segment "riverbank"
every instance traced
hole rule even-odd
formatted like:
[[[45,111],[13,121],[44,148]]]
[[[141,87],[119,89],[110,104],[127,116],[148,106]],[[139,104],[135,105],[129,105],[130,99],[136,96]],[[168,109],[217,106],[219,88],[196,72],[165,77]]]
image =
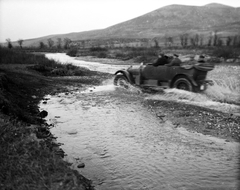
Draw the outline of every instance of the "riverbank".
[[[9,65],[10,70],[5,67],[0,69],[0,106],[1,110],[0,117],[1,134],[0,145],[0,168],[1,172],[0,179],[0,189],[83,189],[94,189],[91,184],[91,181],[87,179],[75,171],[69,168],[69,163],[62,161],[63,153],[55,137],[51,135],[44,137],[40,130],[48,131],[50,126],[46,125],[38,109],[38,103],[45,95],[50,94],[67,91],[69,85],[80,88],[87,84],[96,85],[100,83],[102,79],[107,78],[100,73],[92,76],[76,77],[46,77],[26,69],[23,65],[16,70],[12,70],[13,67]]]
[[[6,69],[0,71],[0,87],[1,91],[0,94],[1,98],[0,105],[1,110],[0,119],[1,132],[0,147],[1,156],[0,157],[0,168],[1,172],[0,179],[0,188],[3,189],[80,189],[94,189],[91,185],[91,181],[85,178],[77,172],[70,169],[67,163],[62,160],[62,154],[58,154],[60,151],[58,144],[53,136],[39,137],[39,129],[48,128],[48,126],[44,124],[44,120],[40,116],[38,109],[38,102],[47,94],[62,92],[67,84],[74,82],[76,84],[82,80],[91,80],[90,78],[78,79],[71,80],[67,79],[49,78],[22,69],[13,71]]]
[[[63,161],[64,154],[56,137],[49,132],[50,126],[46,124],[44,118],[47,113],[40,112],[38,105],[45,95],[68,91],[69,84],[70,85],[80,89],[87,85],[97,85],[110,76],[107,74],[89,71],[83,68],[78,68],[69,65],[63,67],[57,64],[53,61],[49,61],[43,56],[38,56],[1,49],[0,76],[0,145],[0,189],[70,189],[78,189],[83,190],[90,189],[94,189],[90,180],[87,179],[76,171],[69,168],[70,163]],[[69,75],[64,77],[62,74]]]

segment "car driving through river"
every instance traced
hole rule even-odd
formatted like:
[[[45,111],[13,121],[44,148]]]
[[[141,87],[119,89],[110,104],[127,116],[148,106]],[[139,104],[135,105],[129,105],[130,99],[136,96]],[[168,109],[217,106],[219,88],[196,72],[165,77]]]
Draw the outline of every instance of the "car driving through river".
[[[174,66],[166,65],[154,66],[150,64],[145,65],[141,64],[137,66],[131,66],[126,69],[119,70],[115,73],[114,84],[117,86],[126,86],[127,83],[141,87],[145,88],[152,87],[175,88],[195,92],[200,92],[206,90],[208,85],[213,85],[213,81],[206,79],[208,72],[214,69],[214,67],[212,64],[204,63],[198,63],[193,65],[184,65]]]

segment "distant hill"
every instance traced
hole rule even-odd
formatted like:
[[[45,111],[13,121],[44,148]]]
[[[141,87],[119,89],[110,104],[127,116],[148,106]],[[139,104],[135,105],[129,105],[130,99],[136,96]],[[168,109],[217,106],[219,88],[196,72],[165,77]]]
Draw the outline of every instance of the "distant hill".
[[[176,4],[163,7],[133,19],[114,25],[104,29],[73,33],[66,34],[52,35],[34,39],[24,40],[24,46],[38,46],[40,41],[42,41],[46,43],[48,38],[55,40],[58,38],[69,38],[73,41],[92,39],[126,38],[150,38],[167,36],[176,37],[183,33],[194,34],[198,33],[199,34],[209,35],[211,32],[215,31],[224,36],[240,34],[240,7],[236,8],[220,4],[213,3],[203,6],[194,6],[178,5]]]

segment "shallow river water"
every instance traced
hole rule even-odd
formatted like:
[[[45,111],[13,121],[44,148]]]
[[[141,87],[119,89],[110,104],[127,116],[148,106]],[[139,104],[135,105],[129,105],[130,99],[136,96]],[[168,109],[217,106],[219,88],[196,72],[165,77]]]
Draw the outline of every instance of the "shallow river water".
[[[48,111],[47,121],[55,124],[51,131],[57,137],[58,142],[65,144],[62,147],[68,156],[65,159],[73,163],[72,167],[77,170],[86,177],[92,180],[96,190],[142,190],[147,189],[152,190],[167,189],[165,190],[179,189],[183,190],[202,189],[238,189],[240,181],[239,176],[239,144],[212,137],[194,133],[187,132],[184,128],[175,128],[170,121],[163,122],[152,113],[150,109],[143,104],[145,100],[152,97],[143,93],[139,93],[138,89],[134,89],[126,90],[121,88],[117,88],[110,84],[107,84],[102,86],[89,88],[83,91],[80,89],[75,89],[68,93],[62,93],[55,96],[48,96],[47,104],[40,103],[40,108]],[[79,163],[85,163],[85,168],[77,168]]]

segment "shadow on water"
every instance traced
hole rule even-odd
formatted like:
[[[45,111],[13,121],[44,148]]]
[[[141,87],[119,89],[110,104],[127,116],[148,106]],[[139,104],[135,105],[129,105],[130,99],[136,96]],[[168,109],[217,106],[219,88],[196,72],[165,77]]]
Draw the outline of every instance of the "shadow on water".
[[[185,101],[202,104],[204,96],[195,97],[191,94],[168,90],[163,94],[159,94],[151,95],[143,93],[137,88],[133,87],[128,90],[115,87],[107,82],[101,86],[91,87],[83,91],[77,90],[67,94],[63,93],[51,97],[46,104],[41,104],[40,107],[49,113],[47,120],[56,124],[51,133],[58,137],[58,141],[65,144],[62,147],[68,155],[66,159],[73,163],[72,167],[93,181],[96,189],[102,190],[129,189],[133,190],[146,189],[156,190],[165,189],[237,189],[239,184],[238,174],[239,174],[238,160],[239,152],[239,144],[218,139],[195,133],[191,133],[182,128],[174,128],[171,121],[161,122],[148,108],[143,106],[142,104],[146,98],[150,98],[165,99],[177,101]],[[79,163],[85,163],[85,168],[78,168]]]

